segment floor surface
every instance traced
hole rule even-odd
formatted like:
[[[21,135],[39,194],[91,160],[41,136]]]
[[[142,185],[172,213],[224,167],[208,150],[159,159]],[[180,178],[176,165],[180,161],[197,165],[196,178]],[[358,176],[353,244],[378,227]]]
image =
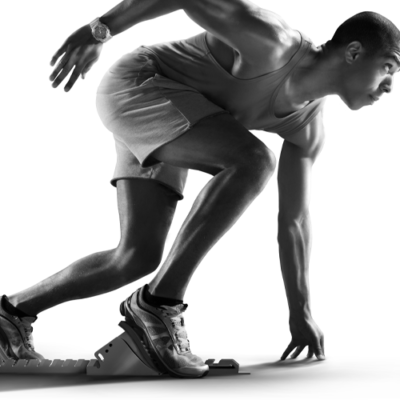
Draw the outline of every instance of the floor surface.
[[[234,356],[241,365],[241,372],[250,372],[250,375],[215,377],[208,377],[198,380],[183,380],[166,377],[154,378],[127,378],[101,379],[84,376],[70,377],[28,376],[0,375],[0,399],[39,398],[82,398],[86,399],[133,395],[137,398],[178,399],[194,398],[211,399],[217,398],[288,399],[400,399],[400,389],[399,380],[400,362],[398,358],[385,356],[369,358],[331,357],[323,362],[301,359],[282,362],[273,360],[272,357],[247,357],[243,355]]]

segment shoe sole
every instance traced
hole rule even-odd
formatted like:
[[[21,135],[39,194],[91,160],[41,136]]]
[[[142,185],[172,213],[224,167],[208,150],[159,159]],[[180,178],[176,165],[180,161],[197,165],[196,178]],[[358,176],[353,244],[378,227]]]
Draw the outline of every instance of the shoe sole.
[[[141,321],[136,317],[129,312],[126,308],[126,301],[123,301],[120,306],[120,311],[121,315],[125,317],[126,321],[135,331],[138,335],[141,340],[143,346],[151,358],[154,363],[159,369],[163,373],[167,373],[171,376],[179,378],[189,378],[196,379],[204,377],[208,374],[209,370],[205,371],[202,375],[197,376],[182,374],[177,373],[176,371],[171,369],[163,360],[154,349],[151,340],[148,338],[146,330],[141,326]],[[138,321],[135,320],[138,319]]]

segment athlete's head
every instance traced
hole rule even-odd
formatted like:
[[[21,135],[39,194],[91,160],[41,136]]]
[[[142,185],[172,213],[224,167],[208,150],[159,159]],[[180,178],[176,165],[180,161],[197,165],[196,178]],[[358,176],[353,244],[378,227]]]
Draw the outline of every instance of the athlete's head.
[[[345,72],[343,78],[343,89],[341,96],[344,102],[352,109],[358,109],[375,101],[383,94],[391,91],[393,83],[393,74],[399,70],[400,64],[400,31],[391,21],[379,14],[372,12],[362,12],[345,21],[337,30],[329,43],[334,49],[341,52],[345,62]]]

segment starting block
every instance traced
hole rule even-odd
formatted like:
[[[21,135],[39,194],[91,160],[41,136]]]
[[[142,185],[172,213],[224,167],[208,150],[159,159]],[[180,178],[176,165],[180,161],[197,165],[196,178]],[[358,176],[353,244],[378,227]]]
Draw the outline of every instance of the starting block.
[[[87,360],[26,360],[20,359],[18,360],[10,359],[0,346],[0,374],[16,374],[20,375],[24,374],[57,375],[83,375],[103,377],[120,376],[145,377],[166,376],[170,375],[159,371],[162,370],[152,358],[141,339],[131,326],[123,320],[118,325],[125,331],[94,353],[97,359]],[[239,372],[239,365],[234,359],[223,359],[216,363],[214,359],[207,359],[206,364],[210,366],[208,376],[235,375],[249,374],[247,373]]]

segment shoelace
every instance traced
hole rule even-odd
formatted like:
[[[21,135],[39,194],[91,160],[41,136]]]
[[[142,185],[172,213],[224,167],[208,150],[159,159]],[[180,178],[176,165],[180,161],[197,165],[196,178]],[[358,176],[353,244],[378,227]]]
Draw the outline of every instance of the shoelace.
[[[34,350],[34,342],[32,334],[33,330],[33,327],[28,328],[24,327],[25,337],[26,346],[31,350]]]
[[[184,319],[182,316],[183,311],[185,311],[188,305],[184,305],[178,311],[177,307],[161,306],[160,309],[164,317],[168,317],[171,321],[172,326],[174,330],[174,336],[178,343],[180,350],[190,351],[190,344],[184,324]],[[171,316],[177,313],[178,312],[180,313],[175,316]]]
[[[24,341],[26,345],[29,349],[34,351],[34,342],[32,334],[33,330],[33,327],[31,326],[30,325],[28,329],[25,325],[24,327],[24,322],[26,325],[26,322],[22,319],[16,316],[13,316],[13,318],[22,322],[25,335],[24,336]]]

